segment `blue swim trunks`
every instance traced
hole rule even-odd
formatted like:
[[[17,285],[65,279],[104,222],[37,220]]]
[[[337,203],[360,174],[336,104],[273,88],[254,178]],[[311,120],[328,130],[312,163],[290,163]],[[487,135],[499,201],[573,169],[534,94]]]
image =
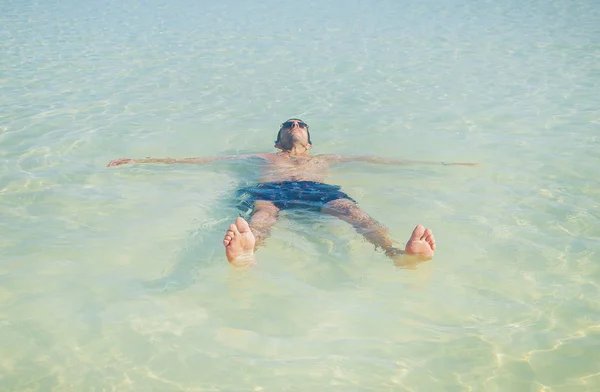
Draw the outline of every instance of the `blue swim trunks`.
[[[258,200],[262,200],[271,202],[281,210],[287,209],[298,208],[314,211],[320,211],[325,204],[336,199],[346,199],[355,201],[342,191],[340,186],[311,181],[283,181],[281,182],[267,182],[241,188],[237,192],[237,197],[241,202],[238,207],[242,213],[246,215],[252,213],[254,209],[254,202]]]

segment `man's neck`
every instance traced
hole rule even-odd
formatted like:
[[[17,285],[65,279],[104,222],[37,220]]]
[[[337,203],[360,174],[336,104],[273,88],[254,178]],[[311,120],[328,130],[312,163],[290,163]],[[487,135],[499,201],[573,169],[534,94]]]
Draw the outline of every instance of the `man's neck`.
[[[283,150],[282,152],[291,156],[306,155],[308,155],[309,149],[303,146],[295,146],[287,150]]]

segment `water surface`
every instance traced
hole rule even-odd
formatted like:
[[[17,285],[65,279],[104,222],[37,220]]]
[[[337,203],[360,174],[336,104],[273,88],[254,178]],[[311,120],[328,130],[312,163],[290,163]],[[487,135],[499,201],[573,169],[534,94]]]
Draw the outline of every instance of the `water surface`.
[[[284,390],[431,391],[600,391],[600,213],[599,154],[600,8],[594,1],[505,2],[441,0],[420,2],[376,1],[267,1],[255,4],[237,1],[97,2],[9,0],[0,5],[0,240],[0,391],[280,391]],[[198,166],[156,165],[105,168],[106,162],[119,157],[188,157],[271,151],[278,125],[288,117],[301,117],[310,124],[315,153],[358,154],[438,161],[475,161],[483,164],[475,168],[414,165],[391,167],[354,163],[333,167],[329,178],[388,228],[400,246],[418,222],[434,229],[439,247],[435,259],[414,270],[399,270],[343,222],[316,215],[283,214],[265,248],[258,254],[259,266],[249,271],[231,270],[223,256],[221,237],[237,213],[230,199],[238,185],[255,180],[256,162],[231,161]]]

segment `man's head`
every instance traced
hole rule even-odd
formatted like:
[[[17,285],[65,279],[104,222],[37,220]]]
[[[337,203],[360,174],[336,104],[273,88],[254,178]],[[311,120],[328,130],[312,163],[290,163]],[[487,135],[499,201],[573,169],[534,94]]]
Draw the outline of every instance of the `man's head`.
[[[310,139],[309,126],[300,119],[292,118],[281,124],[275,143],[275,147],[284,150],[290,150],[296,146],[302,146],[307,149],[311,149],[312,143]]]

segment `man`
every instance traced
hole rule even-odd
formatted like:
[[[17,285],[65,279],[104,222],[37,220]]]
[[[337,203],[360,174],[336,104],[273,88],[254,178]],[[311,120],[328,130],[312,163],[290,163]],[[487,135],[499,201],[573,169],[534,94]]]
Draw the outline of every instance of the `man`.
[[[250,210],[249,222],[239,216],[229,227],[223,239],[226,257],[231,264],[238,266],[254,264],[254,252],[259,246],[263,245],[278,217],[280,210],[295,208],[317,211],[336,217],[350,224],[371,243],[382,250],[399,266],[408,266],[433,258],[436,243],[432,232],[421,225],[417,225],[403,250],[394,247],[386,229],[362,210],[353,199],[340,190],[339,186],[326,184],[323,178],[329,163],[356,161],[383,164],[401,165],[410,163],[472,166],[477,164],[464,163],[424,162],[365,156],[309,155],[312,145],[308,125],[300,119],[292,118],[281,124],[274,147],[282,151],[275,153],[263,153],[205,158],[165,159],[154,158],[138,159],[123,158],[111,161],[107,166],[117,166],[125,164],[154,163],[176,163],[199,164],[225,159],[236,159],[252,157],[261,157],[265,164],[260,181],[257,185],[245,187],[237,191],[243,205]]]

